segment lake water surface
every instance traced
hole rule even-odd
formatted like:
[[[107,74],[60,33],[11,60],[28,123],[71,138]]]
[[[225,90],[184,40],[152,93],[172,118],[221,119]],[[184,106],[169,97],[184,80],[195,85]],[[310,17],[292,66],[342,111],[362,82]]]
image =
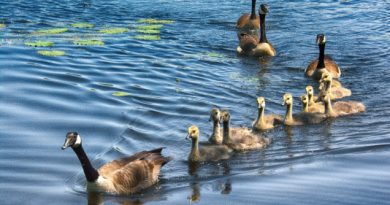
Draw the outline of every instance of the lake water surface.
[[[271,60],[236,57],[235,50],[237,45],[235,22],[242,12],[251,10],[249,1],[179,0],[175,1],[115,0],[44,0],[9,0],[0,2],[0,22],[6,25],[0,32],[0,204],[187,204],[191,203],[206,204],[390,204],[390,73],[389,68],[390,26],[390,3],[386,1],[354,0],[332,1],[295,1],[269,0],[270,13],[267,17],[267,36],[279,53]],[[301,109],[297,97],[303,93],[306,85],[314,83],[303,75],[306,65],[319,54],[314,38],[319,32],[327,35],[327,51],[338,63],[343,70],[342,83],[354,93],[349,99],[361,101],[368,107],[366,113],[332,120],[318,125],[287,128],[280,127],[266,134],[275,140],[267,150],[235,154],[231,160],[189,168],[186,161],[191,144],[185,140],[187,127],[193,123],[201,127],[201,140],[206,140],[212,128],[208,120],[210,109],[215,106],[230,109],[232,116],[232,124],[250,126],[257,114],[256,96],[265,96],[267,100],[267,113],[285,114],[281,104],[283,92],[292,92],[295,97],[295,110]],[[164,154],[175,158],[162,169],[160,182],[143,193],[129,197],[88,195],[83,186],[85,182],[79,162],[71,150],[61,151],[66,132],[75,130],[83,137],[84,148],[96,167],[106,162],[143,150],[165,146]],[[175,22],[162,26],[159,41],[146,41],[133,38],[138,35],[134,28],[142,18],[169,19]],[[53,49],[65,51],[65,56],[51,57],[39,55],[37,51],[45,48],[27,47],[24,43],[36,40],[47,40],[55,42]],[[104,40],[105,46],[75,46],[72,41],[86,37]],[[67,32],[55,35],[31,35],[34,31],[50,28],[69,28]],[[127,27],[130,32],[108,35],[100,34],[96,31],[110,27]],[[76,22],[89,22],[96,26],[90,29],[79,29],[68,26]],[[113,96],[114,92],[127,92],[127,96]]]

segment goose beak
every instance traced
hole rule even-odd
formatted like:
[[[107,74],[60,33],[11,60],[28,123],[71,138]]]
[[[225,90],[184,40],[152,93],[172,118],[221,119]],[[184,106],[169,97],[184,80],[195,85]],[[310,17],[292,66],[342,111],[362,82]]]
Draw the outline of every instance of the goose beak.
[[[285,101],[283,101],[282,104],[283,107],[285,105]]]
[[[190,135],[188,133],[187,136],[185,138],[186,140],[190,140]]]
[[[212,116],[210,114],[209,121],[210,123],[212,120]]]
[[[64,150],[70,146],[70,144],[69,139],[66,139],[64,145],[60,148],[63,150]]]

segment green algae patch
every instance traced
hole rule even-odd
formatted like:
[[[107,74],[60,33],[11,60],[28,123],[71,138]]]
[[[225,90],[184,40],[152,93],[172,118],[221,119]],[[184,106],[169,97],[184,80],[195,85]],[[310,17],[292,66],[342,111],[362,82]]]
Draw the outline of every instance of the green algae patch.
[[[219,53],[211,52],[207,52],[205,53],[208,57],[217,58],[223,58],[227,56],[224,55]]]
[[[160,29],[165,25],[159,24],[155,24],[157,25],[142,25],[136,26],[137,31],[138,29],[141,30],[153,30]]]
[[[138,33],[149,34],[160,34],[160,30],[149,29],[149,30],[138,29],[136,30]]]
[[[6,28],[6,25],[5,24],[1,24],[0,22],[0,29]]]
[[[150,19],[141,19],[137,20],[138,23],[142,23],[155,24],[170,24],[174,22],[173,20],[163,20],[148,18]]]
[[[41,55],[46,56],[54,57],[61,56],[65,55],[65,52],[60,50],[38,50],[37,53]]]
[[[111,94],[114,96],[121,97],[128,96],[131,94],[127,92],[117,91],[119,92],[115,92]]]
[[[23,43],[27,46],[36,47],[49,47],[54,46],[54,43],[50,41],[36,41],[34,42],[29,42]]]
[[[77,22],[79,23],[75,23],[71,24],[72,27],[77,28],[93,28],[94,26],[93,24],[82,22]]]
[[[154,41],[161,40],[160,36],[156,35],[138,35],[133,37],[136,39],[143,40],[147,40]]]
[[[92,39],[84,39],[82,40],[76,40],[72,42],[76,45],[87,46],[103,46],[104,44],[104,42],[100,40]]]
[[[119,28],[110,28],[99,30],[99,33],[108,34],[117,34],[124,33],[129,31],[129,29],[125,28],[121,28],[117,27]]]
[[[38,30],[32,33],[35,35],[51,35],[63,33],[69,30],[67,29],[69,28],[55,28],[51,29],[46,29]]]

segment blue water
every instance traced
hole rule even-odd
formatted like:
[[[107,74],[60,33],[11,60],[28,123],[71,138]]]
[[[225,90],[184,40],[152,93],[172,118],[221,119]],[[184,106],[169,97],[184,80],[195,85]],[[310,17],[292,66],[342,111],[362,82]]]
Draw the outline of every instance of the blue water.
[[[390,4],[385,1],[296,1],[288,2],[277,0],[267,1],[271,11],[267,17],[267,36],[279,54],[271,59],[257,59],[237,57],[235,51],[237,44],[235,22],[241,14],[250,10],[250,1],[194,1],[88,0],[36,1],[38,0],[1,1],[0,23],[7,24],[0,32],[0,204],[153,204],[261,204],[390,204],[390,130],[389,125],[390,107],[389,80]],[[212,129],[207,117],[212,106],[229,109],[232,115],[232,124],[250,126],[257,114],[256,96],[266,96],[268,113],[284,114],[284,108],[280,105],[283,92],[291,92],[296,96],[294,110],[299,111],[298,97],[304,92],[304,87],[314,82],[304,77],[304,68],[319,54],[314,38],[319,32],[327,35],[327,53],[333,57],[342,69],[341,83],[353,91],[350,100],[362,101],[368,107],[365,113],[349,117],[340,118],[318,125],[288,128],[280,127],[266,134],[275,140],[267,150],[236,154],[231,160],[188,168],[186,160],[190,145],[185,139],[187,127],[193,123],[201,127],[201,140],[206,140]],[[162,169],[160,183],[141,194],[127,197],[94,196],[86,194],[80,165],[73,151],[60,151],[66,132],[76,130],[83,138],[84,148],[96,167],[106,162],[142,150],[165,146],[164,154],[175,158]],[[137,20],[143,18],[169,19],[175,21],[162,27],[159,41],[135,40]],[[65,56],[49,57],[36,54],[42,48],[26,47],[24,43],[37,40],[47,40],[55,42],[53,49],[65,51]],[[104,46],[93,47],[73,45],[72,41],[81,38],[95,38],[105,42]],[[45,36],[30,35],[37,30],[59,27],[70,28],[67,33]],[[122,34],[104,35],[96,31],[108,27],[126,27],[131,31]],[[89,22],[96,26],[91,29],[78,29],[68,26],[76,22]],[[119,97],[111,95],[116,91],[128,92],[129,96]]]

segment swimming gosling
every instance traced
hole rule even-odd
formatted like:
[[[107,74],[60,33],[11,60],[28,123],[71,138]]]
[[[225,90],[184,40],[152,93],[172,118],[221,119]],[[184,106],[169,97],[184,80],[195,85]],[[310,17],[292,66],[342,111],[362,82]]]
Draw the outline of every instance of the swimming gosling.
[[[133,194],[151,186],[157,182],[161,167],[170,161],[170,158],[162,156],[161,152],[163,148],[159,148],[152,150],[139,152],[131,156],[115,160],[105,164],[97,170],[92,166],[82,146],[82,141],[80,135],[76,132],[69,132],[66,136],[64,145],[62,147],[63,150],[69,147],[71,147],[76,154],[82,166],[87,182],[87,190],[94,192],[105,192],[113,194]]]
[[[217,108],[213,108],[210,113],[210,117],[209,121],[212,121],[213,123],[213,130],[211,136],[210,134],[209,142],[215,144],[222,144],[223,139],[221,131],[220,121],[221,117],[220,114],[220,110]]]
[[[223,124],[223,144],[227,146],[235,151],[243,151],[248,150],[261,149],[265,148],[271,143],[271,139],[270,138],[266,138],[253,133],[250,129],[243,127],[230,128],[230,113],[226,110],[221,112],[221,116]]]
[[[311,77],[317,80],[320,80],[321,76],[321,75],[324,71],[325,70],[329,71],[333,77],[334,78],[339,78],[341,75],[341,70],[334,60],[327,56],[325,56],[325,50],[326,38],[324,34],[318,34],[316,38],[316,42],[319,47],[319,55],[318,59],[313,60],[308,66],[305,71],[306,76]]]
[[[321,83],[323,84],[323,87],[321,91],[319,92],[322,94],[326,93],[330,93],[330,97],[332,100],[335,99],[340,99],[346,97],[353,95],[352,94],[351,90],[348,89],[343,87],[334,87],[332,86],[333,82],[333,78],[331,74],[328,72],[324,72],[322,75],[320,82]]]
[[[265,108],[265,98],[263,97],[259,97],[257,98],[258,110],[258,116],[253,125],[253,129],[259,131],[264,131],[275,128],[274,127],[274,124],[275,118],[282,119],[282,116],[276,115],[275,114],[267,115],[264,114]]]
[[[233,151],[226,146],[224,145],[201,144],[203,145],[199,148],[199,129],[197,126],[193,125],[188,128],[188,134],[186,138],[186,139],[190,139],[192,140],[192,144],[190,153],[188,157],[188,161],[191,162],[195,162],[216,161],[230,158],[232,152]]]
[[[323,93],[322,96],[323,101],[324,99],[325,109],[325,113],[327,117],[334,118],[336,117],[350,115],[365,112],[365,108],[364,104],[360,102],[350,101],[340,101],[336,102],[332,105],[331,100],[329,93]]]

